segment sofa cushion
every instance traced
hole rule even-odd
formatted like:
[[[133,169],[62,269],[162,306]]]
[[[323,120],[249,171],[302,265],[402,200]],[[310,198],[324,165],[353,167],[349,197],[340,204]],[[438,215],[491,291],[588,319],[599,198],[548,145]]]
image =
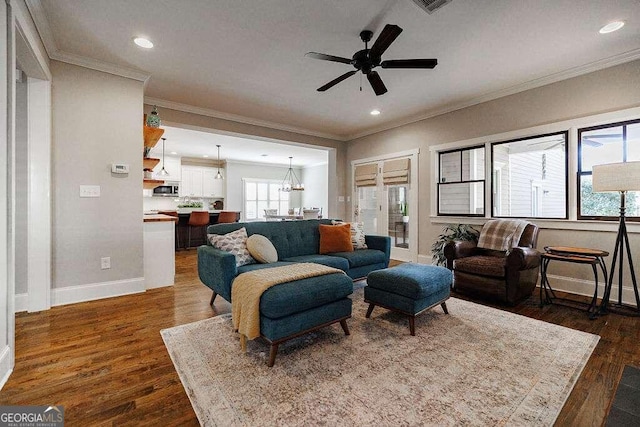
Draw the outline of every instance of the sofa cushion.
[[[323,225],[319,225],[320,240],[319,253],[324,254],[335,252],[344,252],[353,251],[353,247],[351,241],[351,229],[349,224],[329,225]]]
[[[265,268],[270,268],[294,264],[293,262],[287,262],[280,261],[266,264],[260,263],[250,264],[239,267],[237,269],[238,274],[250,271],[257,270]]]
[[[350,227],[351,239],[354,250],[367,249],[368,247],[366,243],[365,237],[364,224],[363,222],[351,222]],[[345,222],[338,220],[333,220],[332,225],[345,224]]]
[[[282,221],[272,222],[260,221],[245,223],[214,224],[208,227],[208,233],[223,234],[245,227],[249,236],[256,234],[260,234],[268,238],[273,244],[278,254],[280,260],[294,256],[305,255],[319,254],[319,224],[331,224],[331,219],[319,219],[317,220],[291,221]]]
[[[247,264],[255,263],[255,261],[247,249],[246,241],[248,237],[245,227],[239,229],[222,235],[216,234],[208,234],[207,236],[209,241],[214,247],[234,254],[236,259],[236,266],[240,267]]]
[[[344,258],[325,255],[305,255],[301,256],[288,258],[282,261],[296,262],[297,263],[304,262],[308,262],[320,264],[340,269],[343,271],[347,271],[349,269],[349,265],[348,261]]]
[[[467,257],[454,260],[453,265],[454,270],[473,274],[503,278],[505,275],[506,257],[497,257],[491,256],[480,255]]]
[[[247,248],[254,259],[261,263],[272,263],[278,261],[278,254],[275,248],[268,238],[259,234],[254,234],[247,238]]]
[[[353,284],[351,279],[343,273],[336,273],[308,278],[276,285],[269,288],[262,294],[260,302],[260,315],[272,318],[279,318],[321,306],[339,300],[353,293]]]
[[[373,249],[364,249],[350,252],[337,252],[329,254],[331,256],[347,259],[350,268],[358,267],[378,263],[384,263],[386,259],[385,253],[381,251]]]

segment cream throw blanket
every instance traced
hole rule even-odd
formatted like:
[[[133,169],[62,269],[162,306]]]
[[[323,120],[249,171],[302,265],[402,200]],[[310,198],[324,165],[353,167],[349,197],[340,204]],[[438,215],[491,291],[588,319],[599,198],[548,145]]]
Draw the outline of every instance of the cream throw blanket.
[[[244,349],[247,338],[251,340],[260,336],[260,299],[263,292],[275,285],[301,279],[336,273],[344,273],[342,270],[314,263],[299,263],[278,267],[261,269],[243,273],[235,278],[232,285],[232,311],[233,327],[241,334],[241,344]]]

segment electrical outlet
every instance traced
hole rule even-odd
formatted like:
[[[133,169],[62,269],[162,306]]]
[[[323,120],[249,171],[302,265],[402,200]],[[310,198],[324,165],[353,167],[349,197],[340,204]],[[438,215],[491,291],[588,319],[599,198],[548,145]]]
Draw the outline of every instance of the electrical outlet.
[[[343,202],[345,201],[345,197],[343,196],[339,196],[338,198],[338,202]]]
[[[110,257],[102,257],[101,260],[101,269],[110,269],[111,267],[111,261]]]

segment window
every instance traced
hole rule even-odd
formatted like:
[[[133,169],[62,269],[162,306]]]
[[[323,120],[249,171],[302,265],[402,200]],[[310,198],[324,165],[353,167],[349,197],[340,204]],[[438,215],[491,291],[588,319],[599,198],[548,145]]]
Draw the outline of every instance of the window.
[[[261,180],[250,180],[244,179],[244,190],[245,220],[255,220],[264,219],[265,215],[264,209],[277,209],[279,215],[286,215],[289,208],[289,193],[279,190],[281,186],[281,182],[277,181]]]
[[[567,169],[568,131],[496,143],[492,144],[492,211],[494,217],[537,218],[567,218],[567,190],[568,186]]]
[[[485,196],[485,148],[483,146],[443,152],[439,153],[438,204],[438,215],[484,216]]]
[[[620,195],[615,193],[592,193],[592,167],[599,164],[616,163],[640,160],[640,120],[628,121],[578,129],[578,176],[579,180],[578,203],[578,219],[618,219],[620,206]],[[628,192],[625,199],[626,211],[626,216],[640,218],[640,194],[636,192]]]

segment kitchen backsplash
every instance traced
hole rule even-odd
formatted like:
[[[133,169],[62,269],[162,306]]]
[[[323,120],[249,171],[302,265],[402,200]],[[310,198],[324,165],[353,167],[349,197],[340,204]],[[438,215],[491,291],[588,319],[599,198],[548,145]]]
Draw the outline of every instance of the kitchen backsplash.
[[[179,198],[159,197],[143,197],[143,211],[160,210],[176,210],[179,204],[183,203],[183,199]],[[224,203],[223,199],[206,199],[202,199],[204,209],[208,209],[209,205],[219,200]],[[200,201],[200,199],[195,199],[195,198],[191,201]]]

